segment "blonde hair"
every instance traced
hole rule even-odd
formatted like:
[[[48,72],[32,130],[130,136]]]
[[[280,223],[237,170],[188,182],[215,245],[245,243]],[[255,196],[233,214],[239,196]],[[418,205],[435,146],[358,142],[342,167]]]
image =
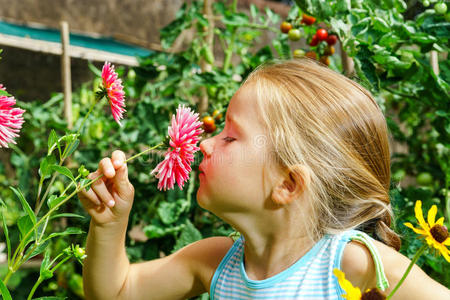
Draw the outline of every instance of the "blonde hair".
[[[370,93],[356,82],[310,59],[295,59],[284,61],[278,60],[261,65],[250,74],[243,85],[251,83],[256,93],[262,119],[268,130],[277,160],[284,166],[304,165],[310,170],[311,182],[308,191],[312,213],[308,219],[309,232],[314,240],[318,240],[323,234],[340,232],[344,230],[357,228],[376,234],[381,241],[399,250],[400,240],[397,234],[389,228],[392,214],[389,197],[390,177],[390,154],[386,121],[380,108]]]

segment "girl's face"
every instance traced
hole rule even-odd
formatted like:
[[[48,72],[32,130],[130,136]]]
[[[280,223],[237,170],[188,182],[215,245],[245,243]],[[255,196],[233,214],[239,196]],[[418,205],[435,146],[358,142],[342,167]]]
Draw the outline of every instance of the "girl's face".
[[[218,135],[202,141],[200,147],[204,157],[199,167],[200,171],[199,179],[200,185],[197,194],[197,200],[200,206],[212,212],[221,217],[225,217],[231,213],[243,213],[263,209],[264,204],[270,195],[272,185],[266,181],[268,170],[272,163],[273,159],[270,155],[267,133],[260,120],[256,100],[256,95],[253,90],[252,84],[246,84],[239,89],[230,101],[226,115],[225,127]]]

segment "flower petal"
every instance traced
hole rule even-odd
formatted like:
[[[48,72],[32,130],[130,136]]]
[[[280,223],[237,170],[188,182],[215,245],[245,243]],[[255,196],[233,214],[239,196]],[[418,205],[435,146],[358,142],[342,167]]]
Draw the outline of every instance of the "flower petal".
[[[428,212],[428,218],[427,216],[428,223],[431,229],[435,224],[435,219],[437,212],[437,207],[436,205],[432,205],[432,206]]]
[[[426,237],[427,233],[427,232],[421,229],[418,229],[414,227],[411,223],[407,222],[405,223],[404,224],[404,225],[412,229],[415,233],[423,235],[425,235]]]
[[[442,217],[438,219],[435,224],[437,224],[443,226],[444,218],[445,217]]]
[[[415,206],[415,215],[419,223],[424,230],[429,231],[430,229],[428,225],[425,221],[423,217],[422,206],[422,202],[419,200],[417,200]]]
[[[449,237],[441,244],[445,246],[450,246],[450,237]]]

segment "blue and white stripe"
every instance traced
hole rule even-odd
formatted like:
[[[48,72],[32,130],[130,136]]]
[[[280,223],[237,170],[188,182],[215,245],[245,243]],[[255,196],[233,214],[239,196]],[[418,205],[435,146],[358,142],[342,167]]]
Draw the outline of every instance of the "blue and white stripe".
[[[243,235],[236,241],[223,259],[216,271],[211,282],[210,299],[214,300],[219,299],[304,299],[312,300],[327,299],[331,300],[342,299],[343,291],[333,273],[334,268],[341,268],[340,264],[344,247],[354,235],[367,235],[357,230],[350,230],[337,235],[326,235],[299,260],[287,269],[269,278],[262,280],[253,280],[248,278],[243,264],[244,246]],[[371,244],[368,235],[366,241]],[[373,252],[375,247],[370,247]]]

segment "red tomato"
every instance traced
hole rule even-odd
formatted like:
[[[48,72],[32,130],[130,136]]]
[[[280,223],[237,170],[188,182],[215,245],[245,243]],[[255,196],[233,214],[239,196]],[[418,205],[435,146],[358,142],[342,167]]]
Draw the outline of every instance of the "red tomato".
[[[328,34],[327,30],[326,30],[322,28],[320,29],[318,29],[315,35],[316,35],[319,41],[322,41],[327,39],[328,35]]]
[[[311,46],[317,46],[319,42],[319,40],[316,34],[314,34],[310,43],[308,44]]]
[[[317,59],[317,55],[316,52],[312,51],[307,51],[309,52],[306,52],[305,56],[310,58],[313,59]]]
[[[291,23],[285,21],[281,23],[280,28],[281,32],[286,33],[288,33],[293,27]]]
[[[326,42],[329,43],[327,44],[331,46],[333,45],[337,42],[337,38],[338,39],[336,35],[329,35],[326,40]]]
[[[328,66],[329,66],[330,62],[329,57],[327,56],[323,56],[320,58],[320,62]]]
[[[301,23],[303,23],[307,25],[312,25],[316,20],[317,19],[313,17],[305,14],[303,14]]]
[[[211,133],[215,131],[216,130],[216,126],[214,120],[211,116],[206,116],[202,119],[203,125],[203,127],[206,133]]]

